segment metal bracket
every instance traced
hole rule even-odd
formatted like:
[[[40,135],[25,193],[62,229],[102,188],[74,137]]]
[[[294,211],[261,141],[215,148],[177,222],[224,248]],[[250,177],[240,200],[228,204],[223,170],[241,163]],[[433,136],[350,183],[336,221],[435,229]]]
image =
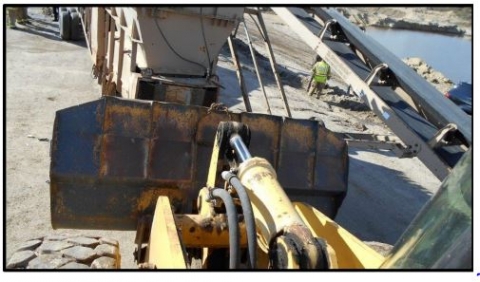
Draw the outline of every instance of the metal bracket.
[[[387,67],[389,66],[385,63],[381,63],[373,68],[370,73],[364,81],[369,87],[374,78],[379,72],[381,70],[389,68]]]
[[[429,147],[433,149],[439,147],[447,134],[447,133],[458,130],[456,124],[452,123],[450,123],[448,124],[437,132],[428,142]]]
[[[216,206],[217,202],[214,196],[213,195],[213,189],[216,189],[216,187],[212,187],[214,186],[210,187],[206,187],[207,191],[207,197],[205,199],[206,202],[211,204],[212,206]]]
[[[323,28],[319,34],[319,39],[322,40],[327,30],[332,23],[337,23],[337,20],[333,19],[329,19],[331,20],[328,20],[325,24]]]
[[[149,215],[144,215],[139,218],[137,222],[137,228],[134,241],[136,244],[136,249],[134,252],[134,260],[138,263],[136,264],[144,263],[145,261],[145,249],[143,248],[143,244],[148,242],[149,241],[150,233],[150,229],[152,222],[152,217]]]
[[[392,151],[397,157],[402,158],[411,158],[417,155],[418,151],[412,151],[410,146],[406,146],[402,143],[398,137],[394,136],[379,135],[358,133],[344,133],[345,138],[344,139],[347,143],[349,147],[372,150],[385,150]]]

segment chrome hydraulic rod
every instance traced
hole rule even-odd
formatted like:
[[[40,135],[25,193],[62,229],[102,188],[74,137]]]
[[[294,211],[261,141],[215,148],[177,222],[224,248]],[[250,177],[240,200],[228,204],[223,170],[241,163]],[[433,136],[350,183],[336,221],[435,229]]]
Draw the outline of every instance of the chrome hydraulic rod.
[[[231,136],[230,141],[230,145],[234,148],[236,153],[239,158],[240,162],[243,162],[251,158],[253,158],[252,157],[248,149],[244,143],[242,139],[239,134],[235,134]]]

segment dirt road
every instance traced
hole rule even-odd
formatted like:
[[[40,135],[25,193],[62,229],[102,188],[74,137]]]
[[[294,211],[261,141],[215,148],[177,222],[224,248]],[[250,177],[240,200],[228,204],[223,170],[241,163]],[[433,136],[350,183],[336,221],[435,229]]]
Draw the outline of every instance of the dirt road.
[[[99,98],[100,90],[90,72],[92,66],[84,43],[63,42],[59,39],[57,23],[52,23],[50,18],[40,14],[41,8],[29,9],[32,20],[28,26],[15,30],[6,29],[6,177],[6,256],[7,260],[23,241],[47,234],[65,232],[65,230],[51,230],[49,203],[49,147],[55,111]],[[439,186],[439,182],[418,159],[399,159],[387,152],[360,151],[350,148],[350,166],[349,192],[337,218],[340,224],[362,239],[378,241],[394,244],[405,228],[422,206]],[[288,27],[273,15],[268,15],[265,20],[274,44],[278,62],[284,71],[285,89],[293,117],[322,120],[330,130],[345,132],[363,132],[383,134],[390,132],[373,114],[361,107],[355,108],[358,103],[354,98],[345,96],[345,86],[339,81],[332,80],[329,94],[317,100],[306,95],[302,85],[302,78],[309,73],[309,65],[314,55]],[[229,52],[223,52],[219,59],[219,75],[224,86],[222,101],[234,111],[244,110]],[[112,237],[120,241],[122,256],[122,268],[133,268],[134,232],[98,231],[66,231],[71,232]],[[284,115],[283,105],[272,75],[265,68],[266,89],[274,114]],[[247,70],[245,73],[254,111],[265,112],[264,100],[253,72]],[[256,40],[255,45],[260,54],[265,55],[263,43]],[[247,22],[255,40],[259,37],[253,30],[251,23]],[[286,35],[293,44],[284,44]],[[239,32],[239,39],[244,38],[244,34]]]

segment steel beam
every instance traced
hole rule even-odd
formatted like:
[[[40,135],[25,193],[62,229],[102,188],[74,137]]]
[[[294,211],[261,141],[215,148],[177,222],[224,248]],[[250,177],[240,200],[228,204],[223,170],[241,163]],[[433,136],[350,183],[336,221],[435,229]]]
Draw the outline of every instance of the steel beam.
[[[252,59],[259,84],[259,85],[262,90],[264,96],[268,114],[272,114],[268,100],[263,83],[262,77],[260,73],[255,53],[252,41],[250,37],[249,32],[247,26],[245,22],[243,22],[244,30],[251,54]]]
[[[270,62],[275,79],[278,87],[281,93],[281,97],[284,104],[285,109],[287,116],[291,118],[292,117],[287,98],[284,91],[283,84],[280,77],[279,78],[278,72],[276,66],[276,62],[273,50],[271,46],[270,39],[269,39],[267,30],[261,13],[258,13],[257,16],[261,30],[260,32],[263,34],[266,47],[269,56]]]
[[[238,56],[232,38],[231,34],[228,38],[228,43],[232,57],[232,60],[236,68],[236,72],[241,92],[245,106],[247,112],[252,112],[252,109],[248,95],[245,84],[245,81]]]

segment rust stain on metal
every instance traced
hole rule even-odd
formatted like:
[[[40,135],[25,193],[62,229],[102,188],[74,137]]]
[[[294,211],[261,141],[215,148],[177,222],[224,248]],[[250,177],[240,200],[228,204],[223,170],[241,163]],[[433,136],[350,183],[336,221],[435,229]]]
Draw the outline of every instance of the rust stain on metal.
[[[156,203],[159,196],[167,196],[172,204],[173,205],[180,203],[185,199],[185,195],[181,190],[177,189],[166,189],[152,188],[146,190],[141,193],[136,202],[137,211],[142,212],[154,208]]]
[[[60,194],[59,195],[58,187],[55,180],[52,180],[50,186],[50,192],[51,196],[52,206],[54,209],[52,212],[52,224],[55,229],[56,225],[57,218],[69,214],[67,209],[64,204],[64,201]]]
[[[107,174],[108,168],[106,160],[108,158],[106,150],[101,150],[103,149],[101,144],[103,144],[105,143],[104,138],[105,140],[105,136],[102,136],[100,142],[101,143],[97,146],[100,148],[99,151],[100,164],[99,169],[99,175],[103,176]]]
[[[170,85],[167,89],[165,96],[165,101],[168,102],[172,102],[186,104],[190,104],[192,92],[191,91],[192,89],[188,87]]]
[[[175,215],[177,227],[180,231],[182,238],[182,240],[186,247],[228,247],[229,243],[229,234],[226,216],[223,214],[217,214],[212,217],[208,216],[204,217],[200,215]],[[244,221],[239,221],[239,227],[240,243],[242,247],[245,247],[247,242],[246,235],[246,229]]]
[[[97,123],[102,124],[103,122],[103,111],[102,109],[104,105],[104,103],[98,103],[95,113],[95,116]]]
[[[121,105],[111,103],[107,103],[105,111],[104,130],[105,133],[115,133],[129,136],[144,137],[148,136],[150,132],[150,110],[147,104],[139,104],[131,102],[127,102]]]
[[[285,232],[288,233],[294,234],[299,238],[301,242],[309,242],[309,240],[313,238],[313,236],[309,229],[306,226],[302,225],[293,225],[285,227]]]
[[[294,149],[297,150],[302,151],[310,148],[314,146],[315,136],[313,136],[313,131],[309,130],[310,128],[304,126],[304,125],[293,123],[289,123],[284,130],[285,135],[292,139],[293,141],[294,139],[296,144],[298,147]]]
[[[110,198],[109,196],[105,205],[107,210],[115,210],[115,207],[118,206],[119,201],[117,197],[116,196],[118,195],[112,195]]]
[[[280,127],[280,125],[279,121],[268,119],[261,116],[260,117],[256,116],[244,115],[246,116],[242,116],[242,122],[243,122],[249,125],[250,129],[253,130],[270,134],[276,133],[278,134]],[[270,136],[273,137],[277,137],[275,136]]]
[[[346,146],[345,143],[345,142],[341,137],[336,135],[336,134],[332,132],[328,132],[327,135],[327,139],[329,144],[331,144],[336,147],[337,150],[341,149],[341,148]]]
[[[154,111],[153,115],[154,129],[153,136],[163,139],[174,140],[179,140],[187,142],[192,142],[196,124],[198,117],[197,113],[195,109],[182,107],[181,109],[174,107],[167,107],[161,104],[156,104],[153,109]]]

